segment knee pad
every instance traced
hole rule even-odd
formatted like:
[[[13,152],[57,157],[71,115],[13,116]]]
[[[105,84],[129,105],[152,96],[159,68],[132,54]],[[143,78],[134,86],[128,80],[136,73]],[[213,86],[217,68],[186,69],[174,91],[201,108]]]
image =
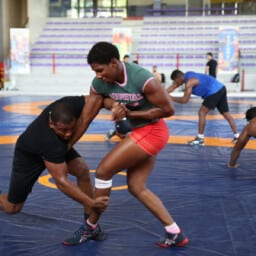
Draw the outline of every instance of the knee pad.
[[[108,180],[104,180],[96,178],[95,179],[95,187],[99,189],[104,189],[111,188],[112,186],[112,179]]]

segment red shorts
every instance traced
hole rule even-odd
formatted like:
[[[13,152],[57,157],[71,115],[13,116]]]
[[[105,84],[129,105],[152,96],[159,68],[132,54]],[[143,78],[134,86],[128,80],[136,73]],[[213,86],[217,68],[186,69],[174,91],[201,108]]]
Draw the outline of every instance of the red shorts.
[[[133,128],[130,137],[135,143],[147,153],[150,155],[156,155],[160,150],[164,148],[168,141],[169,137],[169,129],[164,120],[160,118],[160,120],[154,123],[137,128]]]

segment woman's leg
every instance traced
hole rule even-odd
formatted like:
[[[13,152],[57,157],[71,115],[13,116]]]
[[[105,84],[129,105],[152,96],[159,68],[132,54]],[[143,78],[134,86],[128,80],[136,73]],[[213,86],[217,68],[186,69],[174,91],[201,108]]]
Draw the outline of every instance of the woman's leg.
[[[96,179],[104,181],[111,181],[113,176],[120,171],[125,169],[129,170],[129,169],[134,167],[151,158],[147,153],[146,153],[128,136],[109,152],[103,159],[100,163],[96,170]],[[111,191],[111,184],[107,187],[103,188],[99,188],[99,184],[98,186],[96,182],[95,187],[95,197],[104,196],[109,196]],[[93,211],[89,218],[90,223],[97,223],[98,220],[101,214],[95,211]]]
[[[92,183],[90,177],[89,169],[87,164],[83,158],[82,157],[78,157],[72,160],[67,163],[69,172],[71,175],[75,176],[77,180],[77,184],[80,189],[87,195],[92,198],[93,198],[93,188]],[[84,212],[87,216],[91,212],[91,208],[86,205],[84,207]]]
[[[166,208],[163,204],[159,197],[156,195],[146,187],[146,183],[149,176],[154,165],[155,161],[155,156],[153,156],[134,167],[130,168],[127,172],[127,178],[128,188],[131,194],[132,194],[149,209],[152,214],[160,220],[164,226],[170,225],[174,222],[173,219]]]

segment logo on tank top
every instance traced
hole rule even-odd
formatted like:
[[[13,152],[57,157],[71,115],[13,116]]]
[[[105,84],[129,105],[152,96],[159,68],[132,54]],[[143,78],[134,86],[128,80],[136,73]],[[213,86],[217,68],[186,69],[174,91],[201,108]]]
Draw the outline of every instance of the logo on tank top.
[[[145,98],[144,97],[142,94],[136,93],[112,93],[109,95],[113,100],[118,101],[122,101],[133,102],[137,102]]]

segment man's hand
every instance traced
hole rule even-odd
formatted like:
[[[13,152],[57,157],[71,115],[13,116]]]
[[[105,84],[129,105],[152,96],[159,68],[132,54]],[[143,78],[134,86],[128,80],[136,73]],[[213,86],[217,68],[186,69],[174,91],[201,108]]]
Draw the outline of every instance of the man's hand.
[[[99,212],[103,212],[105,210],[109,203],[109,197],[105,196],[103,197],[98,197],[93,200],[93,202],[92,209],[93,207],[95,211]]]

